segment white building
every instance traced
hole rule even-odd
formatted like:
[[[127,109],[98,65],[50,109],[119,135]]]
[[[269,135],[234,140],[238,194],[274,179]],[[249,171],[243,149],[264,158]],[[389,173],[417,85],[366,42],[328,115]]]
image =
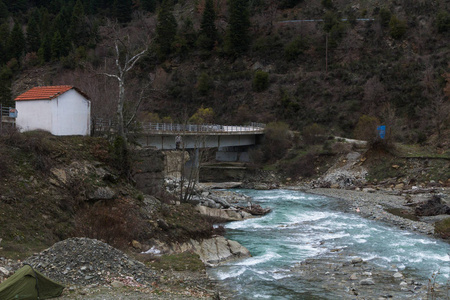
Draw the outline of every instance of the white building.
[[[63,135],[90,135],[90,116],[91,104],[87,95],[86,95],[78,89],[72,86],[65,85],[63,86],[51,86],[35,87],[22,94],[15,99],[16,107],[18,113],[16,121],[16,125],[20,131],[43,130],[48,131],[54,135],[62,136]]]

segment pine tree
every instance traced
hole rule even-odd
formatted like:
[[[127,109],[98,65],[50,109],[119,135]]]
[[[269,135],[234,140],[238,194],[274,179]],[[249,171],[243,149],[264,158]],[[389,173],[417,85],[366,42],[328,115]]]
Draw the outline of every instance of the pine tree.
[[[141,0],[142,8],[147,11],[154,13],[156,9],[157,4],[157,0]]]
[[[25,37],[22,28],[18,22],[16,22],[13,28],[9,37],[8,44],[8,51],[11,55],[11,57],[15,58],[19,61],[20,61],[20,57],[24,54],[25,48]]]
[[[0,103],[4,106],[10,107],[14,106],[14,104],[12,100],[11,85],[12,81],[12,71],[6,66],[5,66],[1,69],[0,74]]]
[[[0,65],[2,65],[6,63],[9,59],[7,51],[7,42],[9,39],[9,28],[8,23],[4,23],[0,25]]]
[[[49,33],[47,33],[42,40],[41,45],[41,46],[38,51],[38,55],[42,63],[50,61],[52,56],[51,45],[52,38],[51,37]]]
[[[3,20],[8,18],[9,14],[8,8],[4,2],[0,0],[0,20],[2,20],[3,18]]]
[[[27,4],[27,0],[2,0],[7,6],[10,12],[18,12],[20,11],[24,12],[26,11],[28,7]]]
[[[119,22],[123,24],[130,22],[132,19],[132,0],[114,0],[113,9],[113,14],[117,20]]]
[[[86,44],[89,38],[87,30],[87,25],[85,21],[85,15],[83,5],[81,0],[77,0],[72,13],[71,21],[68,33],[68,40],[72,42],[76,47]]]
[[[61,35],[59,31],[56,31],[52,39],[51,44],[51,55],[52,59],[58,59],[63,56],[64,50],[64,43]]]
[[[26,38],[27,48],[29,52],[37,52],[39,48],[41,43],[39,26],[37,21],[34,15],[32,15],[29,20],[27,27],[27,31]]]
[[[212,50],[217,39],[217,29],[215,25],[216,16],[214,8],[213,0],[206,0],[205,7],[202,17],[201,28],[200,34],[199,43],[201,47],[207,50]]]
[[[159,47],[159,54],[163,56],[170,54],[172,51],[172,45],[175,39],[177,31],[177,23],[172,11],[173,8],[170,0],[163,0],[160,10],[158,14],[158,23],[156,29],[156,42]]]
[[[244,53],[249,47],[250,42],[249,29],[251,25],[249,17],[248,0],[229,0],[229,22],[227,31],[226,44],[226,50],[228,54],[234,55],[238,55]]]

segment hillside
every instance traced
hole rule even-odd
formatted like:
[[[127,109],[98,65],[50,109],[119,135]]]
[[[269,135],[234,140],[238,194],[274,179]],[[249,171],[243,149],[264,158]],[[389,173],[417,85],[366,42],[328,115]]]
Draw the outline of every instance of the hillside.
[[[41,39],[57,30],[67,39],[61,52],[50,51],[50,57],[41,56],[43,50],[28,48],[3,63],[2,88],[11,91],[3,94],[2,103],[7,104],[17,95],[36,85],[67,84],[76,86],[92,97],[94,117],[113,118],[118,81],[103,74],[116,74],[114,47],[115,38],[122,39],[123,51],[134,54],[148,47],[146,54],[127,75],[128,116],[133,115],[135,106],[139,102],[139,121],[184,122],[201,107],[212,108],[215,118],[202,121],[227,124],[283,121],[293,129],[302,131],[305,126],[318,124],[334,135],[353,137],[360,117],[366,115],[389,128],[389,133],[397,142],[430,143],[441,148],[448,147],[449,135],[448,126],[450,81],[449,64],[450,4],[443,0],[433,2],[402,0],[380,2],[370,1],[270,1],[213,1],[214,15],[206,15],[208,1],[176,1],[174,6],[157,5],[156,1],[141,1],[129,10],[122,10],[128,17],[118,15],[116,9],[106,1],[70,1],[64,6],[45,4],[33,0],[27,10],[4,0],[9,10],[8,17],[3,18],[5,35],[11,38],[15,19],[22,25],[27,44],[31,35],[30,20],[54,20],[53,26],[39,26]],[[207,20],[215,26],[212,43],[205,43],[206,25]],[[75,24],[84,24],[89,31],[73,40]],[[163,16],[173,16],[169,23],[163,23]],[[244,20],[243,29],[233,26]],[[234,5],[243,5],[241,10],[234,10]],[[118,18],[120,25],[108,20]]]
[[[177,206],[164,204],[172,199],[169,195],[160,194],[158,199],[150,195],[144,195],[119,174],[111,147],[106,140],[100,138],[82,137],[56,137],[44,132],[33,132],[25,134],[11,132],[0,136],[0,227],[0,256],[12,258],[22,258],[48,247],[61,240],[71,237],[87,237],[101,240],[121,249],[129,249],[133,240],[148,243],[152,238],[164,242],[183,242],[192,238],[206,238],[214,235],[213,220],[199,215],[191,205],[184,204]]]

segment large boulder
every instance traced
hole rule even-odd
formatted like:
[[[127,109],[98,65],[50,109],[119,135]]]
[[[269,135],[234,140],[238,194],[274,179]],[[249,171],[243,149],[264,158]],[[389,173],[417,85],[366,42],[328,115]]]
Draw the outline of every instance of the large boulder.
[[[194,252],[198,254],[200,258],[206,265],[213,266],[219,265],[221,263],[232,260],[249,257],[251,256],[249,250],[235,241],[228,240],[222,236],[218,236],[213,238],[204,240],[195,244],[194,245]]]
[[[447,205],[442,203],[442,201],[441,197],[437,195],[433,195],[431,199],[418,205],[415,210],[416,215],[421,216],[433,216],[446,214],[450,214],[450,207]]]
[[[235,210],[231,209],[224,209],[214,208],[203,206],[195,206],[196,210],[201,214],[208,216],[217,218],[222,219],[225,221],[238,221],[242,220],[247,217],[248,217],[248,214],[243,215],[240,211]]]

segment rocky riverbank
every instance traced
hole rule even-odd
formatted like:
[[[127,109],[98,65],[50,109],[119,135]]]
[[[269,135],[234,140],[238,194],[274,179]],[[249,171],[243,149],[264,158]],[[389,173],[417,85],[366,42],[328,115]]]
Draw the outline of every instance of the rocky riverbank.
[[[428,200],[433,195],[439,195],[445,203],[450,200],[450,189],[446,188],[431,189],[420,193],[414,193],[414,191],[377,190],[370,188],[359,190],[334,189],[330,188],[317,188],[313,189],[307,188],[300,188],[305,192],[337,198],[342,202],[343,211],[357,213],[367,218],[383,222],[397,226],[402,229],[409,230],[429,235],[434,234],[434,222],[448,216],[449,215],[430,217],[419,217],[415,216],[414,209],[418,204]],[[403,217],[407,216],[412,218]]]
[[[334,249],[332,253],[316,259],[309,259],[296,265],[292,271],[313,282],[319,283],[321,289],[332,292],[337,297],[345,299],[422,299],[426,298],[439,299],[445,296],[448,291],[448,286],[441,286],[433,281],[433,277],[427,282],[421,282],[399,271],[396,266],[392,266],[388,271],[352,255],[348,250],[340,249]],[[341,202],[343,211],[362,215],[364,217],[396,226],[402,229],[416,232],[427,235],[434,235],[434,222],[449,216],[445,215],[430,217],[418,217],[414,220],[397,215],[390,212],[399,212],[403,215],[414,216],[414,208],[434,195],[438,195],[447,204],[449,200],[450,188],[435,188],[420,192],[413,190],[400,191],[392,190],[377,190],[370,188],[359,190],[348,190],[344,189],[296,187],[304,192],[336,198]]]

